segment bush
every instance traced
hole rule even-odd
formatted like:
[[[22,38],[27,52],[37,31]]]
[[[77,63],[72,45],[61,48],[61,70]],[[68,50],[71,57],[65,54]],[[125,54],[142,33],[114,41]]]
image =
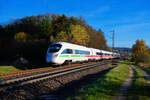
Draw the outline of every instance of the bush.
[[[142,63],[148,65],[150,65],[150,54],[146,53],[142,53],[138,54],[138,55],[135,60],[136,64]]]

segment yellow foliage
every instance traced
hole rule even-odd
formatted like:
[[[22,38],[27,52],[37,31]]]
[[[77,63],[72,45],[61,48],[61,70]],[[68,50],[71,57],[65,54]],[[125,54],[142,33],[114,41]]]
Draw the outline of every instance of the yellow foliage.
[[[85,45],[86,46],[89,42],[90,39],[88,34],[86,30],[83,26],[79,25],[71,25],[71,33],[73,36],[73,42],[76,42],[82,45]]]
[[[62,31],[61,32],[57,34],[56,38],[56,42],[57,41],[67,42],[68,40],[68,34],[67,36],[66,32]]]
[[[18,32],[20,33],[16,33],[14,37],[14,40],[18,42],[26,42],[27,38],[28,38],[27,34],[23,32]]]
[[[132,52],[132,59],[135,60],[136,60],[137,57],[142,54],[147,53],[148,53],[148,52],[145,42],[143,40],[139,41],[141,40],[137,40],[135,45],[133,45]]]
[[[50,36],[50,43],[56,42],[55,41],[55,40],[53,36]]]

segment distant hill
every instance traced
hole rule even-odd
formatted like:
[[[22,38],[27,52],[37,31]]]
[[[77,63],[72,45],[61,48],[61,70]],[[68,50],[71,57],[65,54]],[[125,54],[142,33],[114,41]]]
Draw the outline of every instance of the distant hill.
[[[132,49],[131,48],[121,47],[116,47],[115,50],[117,50],[121,53],[132,53]]]

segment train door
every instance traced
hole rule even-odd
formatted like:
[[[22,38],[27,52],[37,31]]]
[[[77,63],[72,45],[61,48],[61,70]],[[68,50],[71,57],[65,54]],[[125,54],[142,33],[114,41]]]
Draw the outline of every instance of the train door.
[[[93,55],[94,57],[94,52],[92,48],[91,51],[91,60],[94,60]]]

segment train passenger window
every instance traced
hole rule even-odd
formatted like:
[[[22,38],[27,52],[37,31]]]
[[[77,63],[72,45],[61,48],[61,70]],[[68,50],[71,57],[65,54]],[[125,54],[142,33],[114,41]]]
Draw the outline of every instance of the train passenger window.
[[[66,49],[61,53],[64,54],[73,54],[73,50],[71,49]]]
[[[84,52],[86,53],[84,54],[89,55],[89,52],[87,51]]]
[[[105,55],[102,53],[100,53],[100,55]]]
[[[96,55],[100,55],[100,53],[98,52],[96,52]]]
[[[75,50],[75,54],[80,54],[79,50]]]
[[[73,50],[71,49],[67,49],[67,53],[69,54],[73,54]]]
[[[49,53],[52,53],[57,52],[61,49],[62,45],[60,44],[55,44],[49,47]]]
[[[83,54],[90,55],[90,52],[88,51],[79,50],[75,50],[75,54]]]

